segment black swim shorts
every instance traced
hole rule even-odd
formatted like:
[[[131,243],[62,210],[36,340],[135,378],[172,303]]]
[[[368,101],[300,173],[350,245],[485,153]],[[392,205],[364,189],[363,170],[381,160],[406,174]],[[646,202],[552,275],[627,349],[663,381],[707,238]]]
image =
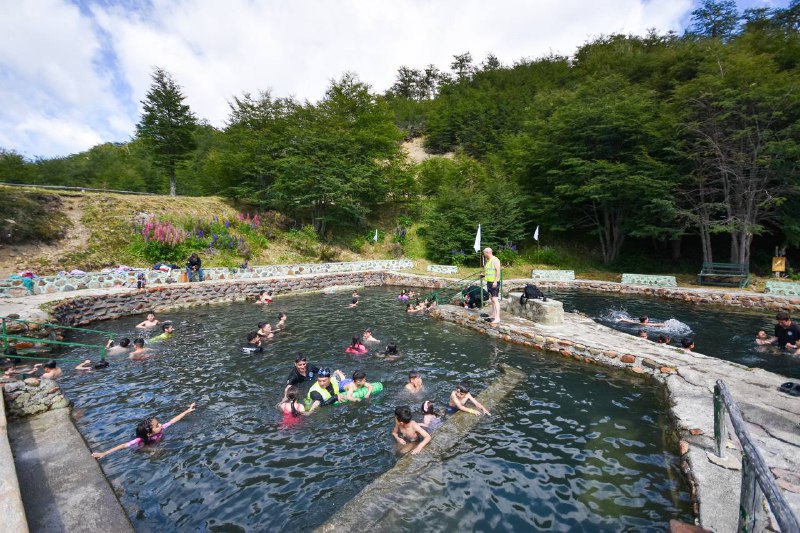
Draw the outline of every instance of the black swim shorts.
[[[500,286],[499,282],[496,287],[492,287],[492,282],[487,282],[487,289],[490,295],[490,297],[499,297]]]

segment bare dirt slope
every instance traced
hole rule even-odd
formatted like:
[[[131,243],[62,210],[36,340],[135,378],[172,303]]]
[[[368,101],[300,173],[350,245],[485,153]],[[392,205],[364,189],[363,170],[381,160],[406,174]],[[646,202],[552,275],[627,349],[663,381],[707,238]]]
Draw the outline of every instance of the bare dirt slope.
[[[455,156],[452,152],[441,155],[430,154],[424,150],[424,138],[419,137],[403,143],[403,148],[407,154],[407,158],[412,162],[416,164],[431,158],[434,157],[443,157],[451,159]]]
[[[51,244],[39,243],[23,243],[0,246],[0,278],[6,278],[11,274],[29,269],[41,260],[57,258],[67,253],[78,250],[86,246],[91,232],[82,224],[83,211],[82,202],[83,196],[63,196],[64,213],[72,223],[65,238]]]

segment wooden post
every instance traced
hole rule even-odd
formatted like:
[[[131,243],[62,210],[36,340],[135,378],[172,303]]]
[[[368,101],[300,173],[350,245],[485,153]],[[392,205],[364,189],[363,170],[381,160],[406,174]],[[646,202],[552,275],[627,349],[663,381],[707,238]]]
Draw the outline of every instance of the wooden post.
[[[725,459],[725,449],[728,439],[726,420],[727,410],[721,394],[720,383],[716,382],[714,390],[714,431],[716,447],[716,455],[721,459]]]
[[[742,480],[739,509],[739,518],[737,530],[740,533],[759,533],[765,531],[767,524],[762,502],[763,498],[763,493],[758,483],[755,465],[748,455],[744,454],[742,460]]]

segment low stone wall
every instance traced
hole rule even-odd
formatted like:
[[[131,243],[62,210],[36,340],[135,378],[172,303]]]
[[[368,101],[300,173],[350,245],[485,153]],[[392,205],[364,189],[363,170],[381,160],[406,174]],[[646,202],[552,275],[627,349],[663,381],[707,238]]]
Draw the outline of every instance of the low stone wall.
[[[787,282],[783,281],[766,281],[764,293],[792,296],[800,296],[800,283]]]
[[[28,378],[23,381],[19,380],[11,381],[5,378],[9,382],[3,383],[3,394],[9,418],[22,418],[45,412],[50,410],[68,407],[70,403],[63,395],[57,384],[51,380],[35,378]]]
[[[621,283],[626,284],[640,285],[664,287],[677,287],[677,282],[675,276],[666,276],[652,275],[638,274],[622,273]]]
[[[383,273],[373,271],[336,274],[300,275],[282,278],[269,278],[261,280],[238,280],[210,283],[185,283],[133,291],[126,293],[109,294],[90,296],[81,296],[57,303],[51,308],[51,314],[54,320],[62,324],[74,326],[84,325],[97,320],[110,320],[130,315],[152,311],[156,312],[216,303],[255,300],[260,291],[268,289],[273,291],[273,297],[284,293],[323,290],[327,287],[351,285],[364,286],[382,285]]]
[[[428,265],[427,270],[428,272],[444,274],[457,274],[458,270],[457,266],[453,265]]]
[[[532,270],[531,279],[538,281],[540,280],[545,281],[571,281],[575,279],[575,275],[573,270]]]
[[[576,280],[569,282],[557,282],[547,281],[537,282],[537,286],[547,293],[547,289],[564,288],[628,294],[639,294],[645,296],[675,299],[697,304],[712,304],[746,308],[769,310],[786,310],[794,314],[800,315],[800,297],[787,296],[739,291],[735,292],[725,292],[714,289],[704,289],[653,287],[624,284],[613,282]],[[530,283],[531,279],[514,279],[504,281],[504,290],[521,290],[526,283]]]
[[[144,271],[148,286],[181,282],[185,280],[185,269],[178,269],[168,272],[164,272],[150,269],[124,272],[90,273],[80,276],[65,275],[40,277],[33,279],[33,293],[26,290],[23,279],[12,279],[0,280],[0,297],[17,297],[32,294],[45,294],[90,289],[118,287],[136,287],[138,274]],[[331,263],[309,263],[286,265],[255,266],[246,268],[203,268],[205,279],[210,281],[235,279],[239,280],[264,278],[305,274],[340,273],[362,271],[386,271],[413,268],[413,260],[383,260]]]

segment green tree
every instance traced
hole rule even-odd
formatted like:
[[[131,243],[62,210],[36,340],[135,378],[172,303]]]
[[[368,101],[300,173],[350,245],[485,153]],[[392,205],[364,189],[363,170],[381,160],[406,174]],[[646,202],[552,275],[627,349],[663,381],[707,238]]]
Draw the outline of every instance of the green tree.
[[[139,122],[136,127],[137,135],[152,151],[155,164],[169,176],[170,195],[176,195],[176,176],[178,165],[189,158],[196,145],[194,134],[197,123],[195,116],[184,102],[185,98],[180,87],[168,72],[162,68],[156,68],[151,77],[153,82],[142,104],[143,112]]]
[[[25,160],[23,156],[12,150],[7,150],[0,147],[0,181],[4,181],[10,183],[30,183],[33,176],[31,164]]]
[[[704,0],[699,8],[693,11],[691,20],[692,22],[691,32],[697,35],[725,40],[731,37],[735,32],[739,24],[741,18],[737,9],[735,0]]]

